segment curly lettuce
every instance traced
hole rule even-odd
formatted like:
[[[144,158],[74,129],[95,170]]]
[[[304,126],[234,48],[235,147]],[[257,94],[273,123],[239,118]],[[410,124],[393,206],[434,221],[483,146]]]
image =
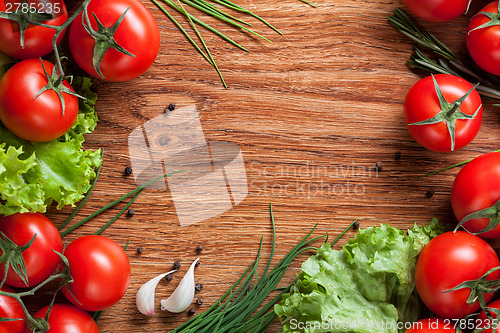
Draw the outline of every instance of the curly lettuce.
[[[86,101],[80,100],[78,117],[73,126],[66,134],[53,141],[40,143],[31,142],[21,139],[16,136],[0,123],[0,214],[9,215],[19,212],[45,212],[54,202],[58,210],[67,205],[73,205],[82,199],[91,186],[91,181],[96,175],[95,169],[101,164],[101,151],[83,150],[84,134],[90,133],[94,130],[98,120],[94,107],[97,97],[95,93],[90,90],[91,83],[90,79],[81,77],[74,80],[73,87],[81,95],[86,97]]]
[[[362,230],[340,250],[333,250],[329,244],[322,245],[316,254],[303,263],[300,274],[288,293],[284,294],[281,303],[276,305],[274,309],[283,326],[283,332],[351,332],[382,333],[403,331],[404,323],[416,321],[419,314],[419,302],[415,288],[414,273],[417,257],[423,247],[433,238],[444,231],[444,227],[433,220],[428,226],[415,226],[406,233],[397,228],[384,224],[379,227],[372,227]]]

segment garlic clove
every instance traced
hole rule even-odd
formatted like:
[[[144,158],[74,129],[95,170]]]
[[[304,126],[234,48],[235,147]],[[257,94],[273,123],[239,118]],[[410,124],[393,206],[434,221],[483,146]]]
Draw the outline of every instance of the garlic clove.
[[[136,305],[139,311],[143,314],[151,317],[154,313],[155,304],[155,291],[158,284],[161,279],[170,274],[176,272],[173,269],[172,271],[159,275],[142,285],[138,291],[136,295]]]
[[[179,313],[184,311],[190,306],[193,301],[195,293],[194,269],[196,265],[199,260],[199,258],[193,262],[185,275],[177,287],[168,299],[161,300],[161,309],[164,310],[175,313]]]

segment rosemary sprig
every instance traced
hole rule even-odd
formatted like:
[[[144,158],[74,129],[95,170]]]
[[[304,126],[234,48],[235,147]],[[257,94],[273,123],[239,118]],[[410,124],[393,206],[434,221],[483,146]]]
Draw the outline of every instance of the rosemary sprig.
[[[417,47],[407,63],[416,68],[433,73],[449,74],[458,76],[463,78],[474,84],[480,83],[476,88],[479,93],[485,96],[495,99],[500,99],[500,79],[488,73],[474,65],[471,61],[464,61],[458,57],[442,42],[429,32],[421,29],[400,9],[396,9],[391,16],[387,17],[388,22],[401,32],[405,36],[419,45],[429,50],[438,57],[437,61],[430,58],[422,51]]]
[[[171,332],[194,333],[214,332],[221,333],[265,332],[270,324],[275,320],[276,316],[272,309],[274,305],[280,301],[283,294],[289,291],[291,284],[285,288],[276,287],[286,272],[287,268],[296,257],[307,250],[317,250],[317,248],[309,245],[314,241],[326,237],[326,235],[316,237],[309,239],[317,225],[294,247],[271,269],[271,263],[273,259],[276,242],[276,231],[273,211],[271,204],[270,209],[273,239],[270,257],[260,278],[256,275],[263,244],[262,237],[260,244],[257,257],[239,278],[221,298],[211,307],[206,311],[194,317]],[[270,294],[275,291],[281,292],[265,304],[264,303]],[[334,242],[338,240],[352,225],[351,223]],[[249,289],[249,284],[255,280],[255,286]]]

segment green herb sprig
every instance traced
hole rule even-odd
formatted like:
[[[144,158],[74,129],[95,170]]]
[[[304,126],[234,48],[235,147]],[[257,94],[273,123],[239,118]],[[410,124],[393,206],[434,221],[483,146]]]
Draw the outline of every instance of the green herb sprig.
[[[277,287],[288,267],[295,258],[302,253],[309,250],[318,250],[309,244],[324,237],[328,241],[328,234],[309,239],[317,225],[294,247],[271,269],[271,265],[274,255],[276,240],[276,233],[274,216],[271,204],[270,209],[273,237],[271,253],[260,279],[257,273],[263,245],[263,239],[261,239],[257,257],[248,267],[240,277],[216,303],[206,311],[194,317],[182,325],[171,331],[171,333],[194,333],[215,332],[219,333],[228,332],[234,333],[253,332],[265,332],[269,326],[275,319],[276,315],[272,309],[274,305],[280,301],[283,294],[289,291],[291,285],[285,288]],[[352,223],[335,239],[332,245],[351,228]],[[280,291],[276,296],[264,304],[269,295],[276,291]],[[250,287],[253,280],[255,287]]]
[[[476,88],[479,93],[494,99],[500,99],[500,79],[488,73],[474,65],[471,61],[465,61],[457,56],[442,42],[432,34],[420,28],[413,22],[411,18],[400,9],[395,9],[392,16],[387,17],[388,22],[397,29],[405,36],[436,55],[438,59],[434,60],[429,57],[419,48],[415,46],[414,53],[407,63],[416,68],[433,73],[440,74],[449,74],[458,76],[463,78],[474,84],[480,83]]]

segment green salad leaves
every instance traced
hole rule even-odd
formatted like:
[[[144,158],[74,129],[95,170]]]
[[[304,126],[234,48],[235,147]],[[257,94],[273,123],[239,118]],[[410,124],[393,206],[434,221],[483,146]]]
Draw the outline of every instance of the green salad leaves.
[[[90,90],[91,82],[89,78],[78,77],[74,79],[72,85],[77,93],[85,97],[86,101],[80,100],[79,116],[70,131],[58,139],[48,142],[38,143],[21,140],[0,123],[0,214],[9,215],[18,212],[45,212],[52,203],[56,201],[58,210],[66,205],[72,205],[82,199],[91,186],[91,180],[96,177],[95,168],[101,164],[101,151],[83,150],[84,135],[93,131],[97,123],[97,117],[94,107],[97,97],[95,93]]]
[[[419,315],[419,303],[415,288],[414,273],[417,257],[421,250],[432,238],[445,231],[444,227],[434,220],[427,226],[416,226],[407,233],[383,223],[380,227],[372,227],[362,230],[340,250],[334,250],[326,243],[318,249],[316,254],[303,263],[301,271],[288,293],[284,295],[280,304],[275,305],[275,312],[279,317],[283,326],[283,332],[353,332],[382,333],[404,331],[404,324],[417,320]]]

